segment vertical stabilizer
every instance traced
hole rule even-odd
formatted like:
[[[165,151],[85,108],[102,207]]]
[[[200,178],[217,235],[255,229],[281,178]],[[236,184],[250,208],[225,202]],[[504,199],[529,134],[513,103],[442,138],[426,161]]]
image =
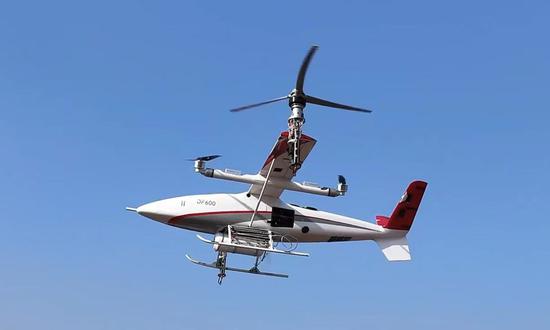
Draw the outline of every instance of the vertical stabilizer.
[[[411,260],[411,256],[408,242],[406,236],[411,227],[421,202],[422,198],[427,187],[427,183],[423,181],[413,181],[408,187],[396,206],[390,217],[382,216],[377,216],[376,219],[377,224],[389,230],[387,233],[388,238],[380,238],[375,240],[388,261],[406,261]]]
[[[407,239],[404,235],[403,237],[395,238],[380,239],[376,240],[376,242],[382,251],[384,255],[388,261],[406,261],[411,260],[411,256]]]
[[[402,230],[408,231],[411,227],[425,191],[427,187],[427,183],[423,181],[415,181],[410,183],[407,189],[396,206],[390,217],[377,216],[377,223],[387,229]]]

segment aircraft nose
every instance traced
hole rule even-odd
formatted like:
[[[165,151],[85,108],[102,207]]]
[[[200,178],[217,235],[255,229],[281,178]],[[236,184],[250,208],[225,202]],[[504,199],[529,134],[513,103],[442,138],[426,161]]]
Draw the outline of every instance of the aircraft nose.
[[[166,209],[163,205],[162,201],[158,201],[156,202],[148,203],[138,207],[136,210],[137,213],[143,216],[151,219],[157,221],[165,223],[173,217],[168,213]]]

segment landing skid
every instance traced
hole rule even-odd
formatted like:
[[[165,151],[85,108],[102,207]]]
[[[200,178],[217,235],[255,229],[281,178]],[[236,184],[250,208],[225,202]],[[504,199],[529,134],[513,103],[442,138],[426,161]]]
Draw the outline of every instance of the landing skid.
[[[255,266],[250,269],[246,269],[230,267],[225,266],[225,259],[223,265],[218,262],[209,263],[196,260],[186,254],[186,258],[193,263],[205,267],[212,268],[220,270],[218,282],[220,285],[225,275],[225,271],[230,271],[260,275],[276,277],[284,278],[288,278],[290,275],[284,274],[267,272],[263,272],[259,270],[257,266]]]

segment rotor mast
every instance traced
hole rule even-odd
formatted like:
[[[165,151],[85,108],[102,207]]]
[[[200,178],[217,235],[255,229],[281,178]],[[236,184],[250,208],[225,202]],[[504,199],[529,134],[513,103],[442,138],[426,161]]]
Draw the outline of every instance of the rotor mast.
[[[303,111],[306,105],[305,99],[301,95],[297,95],[297,90],[295,89],[290,93],[289,105],[291,109],[291,114],[288,120],[288,149],[290,157],[290,168],[295,174],[301,166],[300,149],[300,141],[302,133],[302,127],[305,123],[305,119]]]
[[[302,133],[302,127],[305,123],[304,113],[303,112],[306,105],[306,96],[303,90],[307,70],[312,59],[319,47],[317,46],[312,46],[303,60],[296,79],[296,85],[289,95],[289,106],[291,109],[291,114],[288,120],[288,130],[289,134],[288,143],[288,148],[290,159],[290,168],[294,174],[298,171],[301,166],[300,149],[300,141]]]

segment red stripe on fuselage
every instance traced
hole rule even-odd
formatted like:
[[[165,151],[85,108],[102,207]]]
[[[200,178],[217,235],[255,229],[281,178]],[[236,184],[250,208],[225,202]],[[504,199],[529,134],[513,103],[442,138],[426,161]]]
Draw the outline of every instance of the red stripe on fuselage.
[[[186,214],[178,216],[171,218],[168,222],[168,224],[171,224],[176,221],[191,217],[200,216],[212,215],[231,214],[251,214],[255,212],[253,211],[245,210],[247,211],[220,211],[208,212],[194,213]],[[257,211],[256,214],[271,214],[271,212],[269,211]]]

